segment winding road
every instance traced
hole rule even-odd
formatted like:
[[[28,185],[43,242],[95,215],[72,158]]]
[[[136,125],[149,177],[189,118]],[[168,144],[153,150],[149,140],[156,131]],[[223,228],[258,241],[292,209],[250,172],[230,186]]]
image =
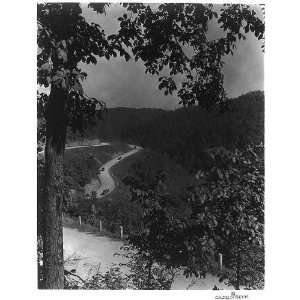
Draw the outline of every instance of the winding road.
[[[83,278],[89,277],[99,265],[103,273],[113,264],[117,264],[121,262],[124,262],[121,257],[114,256],[114,253],[120,253],[120,248],[124,243],[120,240],[113,239],[105,236],[101,236],[96,233],[82,231],[76,228],[63,227],[64,258],[67,260],[65,266],[67,270],[71,270]],[[106,163],[99,168],[98,178],[101,184],[97,191],[97,197],[101,198],[109,194],[115,189],[116,185],[113,178],[110,173],[110,169],[119,162],[143,149],[139,146],[129,145],[132,149],[125,153],[119,155]],[[231,288],[219,282],[217,277],[207,273],[206,279],[192,278],[185,278],[182,272],[176,276],[171,288],[174,290],[190,289],[205,290],[211,290],[215,284],[222,289],[231,289]],[[83,145],[66,147],[66,150],[70,149],[81,148],[96,147],[110,145],[110,143],[100,143],[95,145]],[[41,151],[37,154],[42,155],[44,151]],[[69,258],[76,258],[74,259],[68,261]],[[108,191],[103,194],[104,189]]]
[[[83,148],[97,147],[111,145],[111,143],[106,142],[102,142],[100,143],[88,145],[83,145],[69,146],[65,147],[65,151],[66,150],[74,149]],[[38,151],[38,158],[43,158],[44,154],[44,149],[40,151]]]
[[[120,155],[109,161],[100,167],[98,176],[100,183],[100,187],[97,192],[97,198],[101,198],[111,193],[115,188],[115,182],[113,178],[110,173],[110,169],[115,165],[123,160],[128,157],[136,153],[142,149],[143,148],[138,146],[132,145],[128,145],[133,149],[121,155]]]
[[[132,149],[131,150],[122,154],[120,154],[116,157],[104,164],[100,167],[99,168],[98,178],[100,183],[97,192],[97,198],[102,198],[107,195],[111,193],[115,188],[115,182],[113,178],[110,173],[110,170],[113,166],[122,161],[126,158],[136,153],[142,149],[142,147],[134,145],[130,145],[128,146]],[[86,145],[68,146],[64,149],[66,150],[82,148],[87,148],[105,146],[110,145],[112,144],[107,142],[103,142],[98,144]],[[43,156],[44,154],[44,150],[38,152],[38,156]]]
[[[63,230],[64,256],[66,261],[65,266],[67,270],[76,269],[76,274],[86,279],[92,271],[100,264],[102,272],[106,272],[113,263],[118,263],[122,262],[122,258],[114,256],[115,253],[120,252],[120,248],[123,244],[123,241],[110,238],[106,236],[101,236],[91,232],[85,232],[80,229],[64,226]],[[141,150],[143,148],[135,145],[129,145],[131,150],[117,156],[99,167],[98,179],[100,183],[97,186],[97,199],[101,198],[111,193],[116,187],[115,181],[111,175],[110,170],[113,166]],[[80,148],[96,147],[110,145],[110,143],[101,143],[94,145],[85,145],[66,147],[66,150]],[[92,189],[95,189],[95,185],[91,182]],[[79,259],[69,259],[74,257]],[[107,191],[104,194],[103,191]]]

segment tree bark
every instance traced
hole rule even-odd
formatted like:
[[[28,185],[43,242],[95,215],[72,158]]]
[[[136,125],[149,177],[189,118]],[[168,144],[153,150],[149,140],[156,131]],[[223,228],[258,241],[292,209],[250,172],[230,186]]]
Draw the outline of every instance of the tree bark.
[[[238,242],[237,257],[237,268],[236,273],[237,271],[236,276],[237,276],[236,279],[236,284],[235,288],[236,290],[240,290],[240,279],[241,263],[241,255],[240,257],[241,251],[240,246],[240,242]]]
[[[151,271],[152,271],[153,259],[151,258],[150,257],[148,265],[148,269],[147,284],[147,289],[152,289],[150,288],[151,282],[151,276],[152,278],[151,274],[152,276]]]
[[[64,284],[63,231],[62,226],[63,185],[63,162],[66,134],[67,119],[65,109],[67,98],[67,93],[66,89],[55,87],[52,87],[47,106],[46,118],[47,122],[46,137],[45,162],[45,186],[44,213],[43,252],[43,288],[48,289],[64,289]]]

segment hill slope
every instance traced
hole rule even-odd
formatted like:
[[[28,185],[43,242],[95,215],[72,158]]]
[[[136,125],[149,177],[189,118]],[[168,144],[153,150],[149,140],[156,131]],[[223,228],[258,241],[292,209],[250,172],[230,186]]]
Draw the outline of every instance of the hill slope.
[[[167,154],[178,163],[191,170],[195,170],[202,165],[200,153],[204,150],[211,147],[240,148],[250,143],[261,143],[264,139],[264,93],[260,91],[251,92],[229,101],[226,109],[223,112],[219,107],[215,107],[208,110],[198,107],[183,108],[172,111],[166,111],[159,109],[143,109],[117,108],[109,109],[108,111],[93,129],[87,132],[88,137],[97,138],[110,141],[118,141],[140,145],[145,148],[149,148],[161,153]]]

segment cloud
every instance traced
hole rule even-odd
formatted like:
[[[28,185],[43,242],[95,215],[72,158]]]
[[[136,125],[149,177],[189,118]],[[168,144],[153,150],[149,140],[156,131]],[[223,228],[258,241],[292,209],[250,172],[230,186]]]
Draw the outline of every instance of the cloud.
[[[99,59],[97,65],[85,65],[81,67],[89,74],[84,86],[86,93],[90,96],[102,98],[107,102],[108,107],[154,107],[168,109],[173,109],[178,107],[178,98],[171,96],[164,96],[162,91],[158,90],[157,77],[145,73],[142,62],[135,62],[131,59],[128,63],[122,58],[113,58],[108,61],[104,59]],[[251,34],[247,34],[247,40],[240,42],[233,56],[230,55],[225,58],[226,65],[224,67],[224,85],[229,97],[236,97],[251,90],[263,89],[264,80],[263,54],[260,48],[261,43]],[[108,34],[118,31],[118,24],[117,17],[123,14],[124,10],[120,5],[114,3],[108,9],[106,15],[98,15],[84,4],[83,7],[83,14],[89,22],[99,23]],[[217,23],[211,25],[209,36],[214,37],[221,33]]]

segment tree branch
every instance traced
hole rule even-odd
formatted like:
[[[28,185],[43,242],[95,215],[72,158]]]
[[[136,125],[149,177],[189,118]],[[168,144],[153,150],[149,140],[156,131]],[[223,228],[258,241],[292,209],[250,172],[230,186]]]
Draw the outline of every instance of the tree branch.
[[[80,276],[73,273],[69,271],[65,270],[64,271],[64,275],[71,275],[78,278],[84,283],[85,283],[85,279],[84,281]]]

